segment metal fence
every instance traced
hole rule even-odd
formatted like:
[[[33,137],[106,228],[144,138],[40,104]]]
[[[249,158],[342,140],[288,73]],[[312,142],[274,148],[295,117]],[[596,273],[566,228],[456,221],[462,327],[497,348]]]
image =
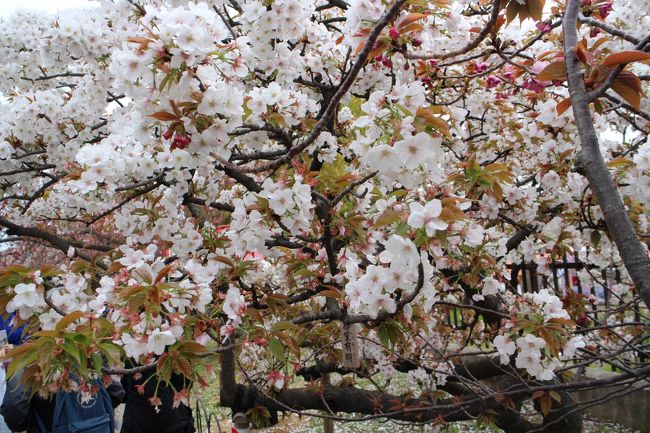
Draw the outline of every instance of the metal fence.
[[[590,316],[596,326],[607,325],[607,318],[616,306],[624,303],[613,290],[614,285],[622,284],[620,272],[614,267],[602,268],[584,263],[572,256],[564,255],[561,260],[551,262],[545,265],[549,272],[538,272],[539,266],[536,262],[522,260],[518,263],[512,263],[507,266],[510,273],[509,288],[521,294],[537,292],[542,289],[552,290],[557,296],[562,297],[570,290],[577,294],[589,296],[591,306]],[[447,324],[457,329],[465,329],[470,325],[463,317],[460,308],[450,308],[447,313]],[[646,321],[647,315],[647,310],[643,310],[643,315],[638,301],[631,306],[632,316],[627,319],[640,323]],[[643,354],[635,354],[632,363],[646,363],[649,358]],[[579,277],[579,273],[585,273],[589,275],[589,284]]]
[[[208,410],[198,397],[195,402],[194,418],[194,422],[196,433],[222,433],[226,431],[222,429],[219,421],[218,416],[214,411]]]
[[[612,297],[616,296],[612,289],[613,285],[622,284],[620,272],[613,267],[603,269],[593,265],[588,265],[570,256],[564,255],[562,261],[554,261],[547,265],[552,276],[538,273],[538,266],[535,262],[524,262],[508,265],[511,274],[510,285],[520,293],[529,293],[538,291],[542,289],[548,289],[553,291],[560,297],[564,296],[569,289],[578,294],[589,296],[592,300],[592,316],[596,322],[605,321],[612,302]],[[633,307],[634,321],[640,321],[641,317],[639,303],[635,303]],[[582,271],[588,272],[591,283],[585,286],[578,273]]]

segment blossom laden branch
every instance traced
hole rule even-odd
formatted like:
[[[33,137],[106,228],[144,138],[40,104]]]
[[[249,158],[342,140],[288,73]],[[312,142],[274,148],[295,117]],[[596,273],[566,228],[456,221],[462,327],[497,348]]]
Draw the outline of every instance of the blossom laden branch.
[[[498,21],[501,8],[500,6],[501,0],[492,0],[491,11],[489,19],[479,33],[473,40],[463,47],[453,51],[428,54],[405,53],[405,57],[409,59],[430,60],[445,60],[462,55],[466,54],[479,46],[488,36],[493,30]]]
[[[362,69],[365,65],[374,44],[382,31],[400,10],[406,0],[396,0],[370,33],[364,47],[358,55],[354,64],[345,77],[339,85],[337,90],[330,100],[319,121],[310,132],[310,133],[292,147],[287,154],[270,163],[261,165],[253,168],[245,168],[241,170],[246,173],[259,173],[275,169],[288,162],[294,157],[311,145],[317,139],[328,123],[334,114],[339,103],[343,97],[349,91]]]

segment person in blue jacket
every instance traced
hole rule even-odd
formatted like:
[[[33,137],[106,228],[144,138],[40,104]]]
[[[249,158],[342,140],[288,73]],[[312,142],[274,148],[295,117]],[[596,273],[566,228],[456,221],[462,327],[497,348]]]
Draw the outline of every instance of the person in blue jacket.
[[[27,337],[23,334],[25,325],[15,328],[12,324],[16,313],[10,313],[6,316],[0,316],[0,330],[5,330],[7,334],[8,343],[14,346],[21,344]]]
[[[9,346],[7,348],[18,345],[23,341],[24,337],[23,333],[24,329],[24,325],[20,327],[16,328],[12,325],[14,319],[15,313],[10,313],[7,315],[0,315],[0,331],[4,330],[6,333]],[[7,387],[6,380],[6,371],[5,366],[3,363],[0,367],[0,402],[4,397]],[[4,418],[0,415],[0,433],[10,433],[9,427],[5,423]],[[0,349],[3,353],[6,347],[0,348]]]

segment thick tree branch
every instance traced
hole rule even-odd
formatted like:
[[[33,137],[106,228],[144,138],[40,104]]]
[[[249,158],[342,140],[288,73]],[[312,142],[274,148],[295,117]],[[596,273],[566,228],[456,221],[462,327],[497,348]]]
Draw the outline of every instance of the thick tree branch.
[[[0,226],[4,226],[7,230],[8,234],[17,236],[41,239],[47,242],[64,253],[67,254],[71,247],[74,248],[74,254],[80,258],[89,262],[93,262],[92,258],[79,249],[89,249],[106,252],[114,250],[109,246],[87,244],[80,242],[65,239],[59,236],[34,227],[26,227],[18,225],[0,216]],[[101,263],[95,263],[100,267],[106,267]]]
[[[533,386],[516,382],[508,386],[488,390],[483,394],[461,398],[450,398],[436,402],[419,399],[407,399],[381,392],[364,390],[351,387],[324,387],[320,389],[308,388],[284,390],[274,397],[264,393],[256,387],[236,384],[234,369],[234,352],[222,353],[222,405],[240,410],[260,405],[272,411],[288,411],[301,413],[305,410],[320,410],[338,413],[348,413],[367,414],[363,419],[386,418],[415,422],[421,422],[439,419],[446,421],[456,421],[474,417],[488,410],[505,411],[501,403],[505,396],[515,400],[532,395],[538,391],[558,391],[563,392],[572,390],[599,387],[622,382],[632,377],[645,377],[650,374],[650,367],[641,368],[631,373],[625,373],[607,378],[586,380],[565,383],[561,382],[545,383]],[[548,421],[556,423],[566,407],[555,409]],[[565,430],[548,430],[551,431],[579,431],[573,423],[564,426]]]

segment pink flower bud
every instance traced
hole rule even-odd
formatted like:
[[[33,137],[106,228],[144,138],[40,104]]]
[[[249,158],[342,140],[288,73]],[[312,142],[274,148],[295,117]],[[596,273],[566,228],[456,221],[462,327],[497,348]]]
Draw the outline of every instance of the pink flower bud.
[[[474,73],[475,73],[479,74],[484,72],[488,69],[489,65],[488,63],[484,62],[480,62],[475,65]]]
[[[599,6],[599,14],[603,20],[605,18],[609,15],[613,8],[611,2],[606,2],[608,3],[604,3]]]
[[[183,149],[189,145],[191,141],[190,137],[186,135],[175,135],[173,139],[172,143],[170,147],[172,150],[177,148],[179,149]]]
[[[486,83],[488,88],[493,88],[497,86],[501,83],[501,80],[497,77],[493,75],[489,75],[487,78],[487,83]]]

